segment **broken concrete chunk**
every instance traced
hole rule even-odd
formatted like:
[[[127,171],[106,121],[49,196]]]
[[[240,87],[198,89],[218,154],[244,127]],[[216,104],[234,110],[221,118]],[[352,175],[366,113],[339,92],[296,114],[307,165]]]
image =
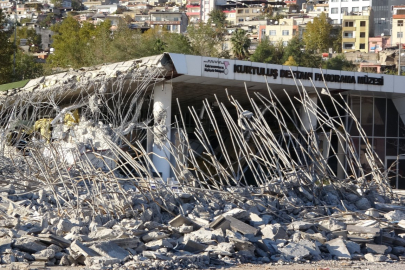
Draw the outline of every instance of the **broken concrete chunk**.
[[[320,223],[320,227],[318,228],[331,231],[345,230],[346,229],[346,225],[344,222],[336,220],[337,219],[330,218],[329,219],[321,221]]]
[[[388,247],[384,245],[380,245],[367,243],[366,245],[367,251],[368,253],[379,254],[384,254],[388,253]]]
[[[278,224],[274,225],[265,225],[265,227],[261,229],[261,233],[263,234],[263,238],[266,238],[271,240],[284,239],[288,239],[289,237],[287,233],[285,228]]]
[[[145,242],[149,242],[155,240],[163,239],[169,237],[169,235],[165,233],[161,232],[150,232],[148,233],[142,237],[142,240]]]
[[[354,233],[361,234],[370,234],[370,237],[374,237],[380,235],[380,233],[381,229],[379,228],[365,227],[361,226],[349,225],[347,227],[347,231]]]
[[[166,239],[161,239],[157,240],[151,241],[145,244],[148,250],[152,250],[155,251],[163,247],[168,248],[173,248],[173,245]]]
[[[309,222],[301,221],[295,221],[291,223],[288,228],[292,230],[296,230],[305,231],[314,226],[314,224]]]
[[[371,208],[371,206],[370,201],[366,198],[362,198],[355,203],[355,204],[358,209],[362,210],[366,210],[370,208]]]
[[[374,262],[386,262],[384,261],[388,260],[387,256],[379,254],[374,254],[368,253],[364,255],[364,256],[367,261]]]
[[[354,242],[350,241],[345,241],[345,244],[347,248],[351,255],[356,254],[361,254],[361,249],[360,245]]]
[[[211,231],[207,229],[203,228],[202,228],[198,230],[187,234],[184,237],[184,241],[187,242],[188,240],[192,240],[196,242],[203,243],[209,243],[214,240],[216,240],[216,238],[215,234]]]
[[[192,240],[188,240],[185,245],[184,248],[184,250],[190,252],[195,253],[204,251],[207,247],[206,245],[202,244],[199,243]]]
[[[13,247],[23,251],[31,253],[35,253],[43,250],[47,248],[47,246],[40,244],[38,240],[30,238],[19,238],[14,242]]]
[[[229,222],[230,220],[230,225],[229,225],[232,230],[236,232],[239,232],[246,235],[247,234],[255,235],[257,234],[259,230],[237,219],[230,216],[226,217],[226,218]]]
[[[5,238],[0,238],[0,254],[4,254],[5,251],[9,249],[11,249],[11,243],[14,241],[10,238],[3,237]]]
[[[338,238],[336,239],[334,239],[328,242],[326,242],[325,246],[326,246],[328,250],[331,255],[336,257],[339,259],[351,259],[351,255],[342,239]]]
[[[181,215],[178,215],[170,221],[169,220],[169,225],[173,227],[179,227],[184,225],[189,226],[193,226],[194,230],[198,230],[201,226],[197,224],[189,219]]]
[[[310,250],[308,249],[303,245],[296,243],[289,243],[289,244],[281,248],[279,248],[279,252],[283,255],[287,257],[288,259],[299,260],[306,258],[310,259],[309,258],[309,257],[311,254]]]
[[[224,217],[230,217],[228,216],[241,220],[248,220],[250,213],[245,210],[239,208],[235,208],[223,214]]]
[[[82,244],[80,241],[76,240],[74,241],[73,241],[70,247],[74,252],[81,254],[86,257],[93,257],[100,256],[100,254],[99,254],[92,249]]]
[[[395,211],[391,211],[383,215],[389,221],[398,221],[405,220],[405,215],[403,211],[397,210],[393,210]]]
[[[110,242],[104,242],[100,243],[97,243],[90,247],[92,249],[99,254],[103,256],[105,256],[109,258],[115,258],[119,260],[120,261],[124,261],[129,254],[127,251],[115,244]]]

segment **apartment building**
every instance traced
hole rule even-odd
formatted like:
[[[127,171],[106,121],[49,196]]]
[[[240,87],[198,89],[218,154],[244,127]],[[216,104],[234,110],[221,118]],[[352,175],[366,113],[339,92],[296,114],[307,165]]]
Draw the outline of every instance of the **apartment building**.
[[[293,17],[289,19],[282,19],[277,22],[272,22],[268,25],[260,25],[258,33],[259,35],[259,40],[265,38],[269,38],[272,43],[275,44],[280,41],[284,44],[282,45],[287,46],[288,42],[293,36],[297,34],[298,26]]]
[[[392,46],[396,46],[400,44],[404,44],[405,42],[404,36],[403,34],[405,30],[404,24],[405,18],[405,5],[401,5],[403,6],[394,6],[393,8],[392,23],[392,33],[391,38]]]
[[[329,0],[329,16],[334,24],[341,24],[343,15],[347,14],[348,15],[359,12],[368,10],[368,7],[371,7],[373,11],[374,36],[391,35],[392,24],[393,6],[405,5],[405,0]]]
[[[186,7],[187,11],[186,13],[190,20],[190,23],[194,23],[202,21],[203,22],[207,22],[209,18],[209,13],[218,6],[226,6],[227,2],[226,0],[188,0]]]
[[[367,12],[363,12],[358,15],[347,15],[343,16],[342,23],[342,50],[345,52],[356,51],[369,52],[369,37],[373,37],[374,33],[373,12],[370,8]]]
[[[358,13],[362,11],[367,11],[370,6],[372,1],[370,0],[330,0],[329,3],[329,16],[331,19],[333,24],[338,24],[338,25],[342,23],[343,17],[345,15],[349,15],[354,13]]]
[[[161,26],[165,28],[169,31],[173,33],[182,33],[186,31],[188,23],[188,19],[185,13],[181,12],[150,12],[150,25],[152,28],[156,26]]]
[[[375,37],[384,34],[384,36],[391,35],[392,23],[393,7],[396,6],[405,5],[405,0],[372,0],[372,4],[371,6],[374,12],[374,27],[375,25],[374,33]]]

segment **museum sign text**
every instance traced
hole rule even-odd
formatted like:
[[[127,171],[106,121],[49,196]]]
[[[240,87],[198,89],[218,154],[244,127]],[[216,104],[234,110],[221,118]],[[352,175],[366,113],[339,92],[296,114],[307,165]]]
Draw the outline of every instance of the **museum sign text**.
[[[281,79],[282,78],[294,78],[304,80],[308,80],[321,81],[343,83],[378,85],[384,85],[384,78],[370,77],[366,75],[364,76],[358,76],[356,81],[356,76],[348,75],[343,75],[327,74],[307,72],[285,70],[281,69],[274,69],[261,67],[257,67],[244,65],[234,65],[234,73],[239,73],[256,75],[260,75],[272,77],[276,80],[279,75]]]

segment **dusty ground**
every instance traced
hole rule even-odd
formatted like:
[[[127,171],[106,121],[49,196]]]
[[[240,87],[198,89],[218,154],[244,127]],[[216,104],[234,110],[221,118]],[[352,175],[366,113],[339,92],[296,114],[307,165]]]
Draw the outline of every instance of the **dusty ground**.
[[[281,265],[271,264],[256,265],[250,264],[245,264],[227,268],[217,268],[215,269],[238,270],[254,270],[258,269],[263,270],[328,270],[347,270],[351,269],[364,270],[405,270],[405,262],[401,261],[392,263],[383,262],[385,263],[372,263],[365,261],[358,262],[344,261],[319,261],[321,262],[307,263],[300,264],[298,263],[294,263]]]

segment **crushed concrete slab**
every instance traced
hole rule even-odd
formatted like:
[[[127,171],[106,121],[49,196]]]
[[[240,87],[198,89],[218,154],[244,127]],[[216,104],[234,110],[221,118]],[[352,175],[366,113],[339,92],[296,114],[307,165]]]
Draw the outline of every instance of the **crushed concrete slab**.
[[[366,246],[367,251],[368,253],[379,254],[384,254],[388,253],[389,248],[385,245],[380,245],[367,243]]]
[[[74,252],[81,254],[86,257],[96,257],[101,255],[99,254],[92,249],[87,247],[88,246],[83,245],[80,241],[76,240],[74,241],[73,241],[70,247]]]
[[[350,260],[351,259],[351,255],[346,246],[343,240],[339,238],[329,241],[324,245],[326,246],[328,250],[331,255],[336,257],[339,259],[346,259]]]
[[[289,238],[287,232],[285,228],[278,224],[274,225],[269,225],[263,226],[265,227],[261,229],[261,233],[263,234],[263,238],[266,238],[272,240],[284,239],[288,239]]]
[[[20,250],[31,253],[35,253],[43,250],[47,248],[48,247],[40,243],[39,242],[38,240],[30,238],[18,238],[13,244],[12,246]]]
[[[121,261],[125,260],[129,254],[126,250],[113,243],[109,242],[105,242],[101,243],[98,243],[91,246],[90,248],[100,255],[105,256],[111,258],[115,258]]]
[[[200,252],[204,251],[207,247],[206,245],[202,244],[199,243],[192,240],[188,240],[185,245],[184,248],[185,251],[191,252],[193,253]]]
[[[374,254],[368,253],[364,255],[364,256],[367,261],[374,262],[384,262],[388,260],[388,257],[384,255],[378,254]]]

